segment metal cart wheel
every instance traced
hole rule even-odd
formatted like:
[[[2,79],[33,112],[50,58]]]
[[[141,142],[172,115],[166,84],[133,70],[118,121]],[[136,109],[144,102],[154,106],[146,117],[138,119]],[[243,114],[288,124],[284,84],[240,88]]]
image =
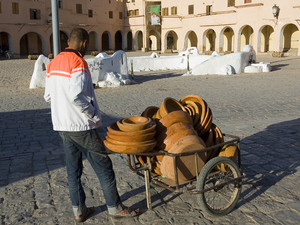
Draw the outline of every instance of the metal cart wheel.
[[[226,157],[215,157],[207,162],[200,172],[198,181],[197,182],[197,190],[200,191],[207,189],[206,191],[197,195],[199,205],[206,214],[214,217],[219,216],[223,216],[227,214],[232,211],[236,204],[240,196],[241,191],[242,183],[241,179],[234,179],[242,176],[239,169],[235,163],[230,159]]]

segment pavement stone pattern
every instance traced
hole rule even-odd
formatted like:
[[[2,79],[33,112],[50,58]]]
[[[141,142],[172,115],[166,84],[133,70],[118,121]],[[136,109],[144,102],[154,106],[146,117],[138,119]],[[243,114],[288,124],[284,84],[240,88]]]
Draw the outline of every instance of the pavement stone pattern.
[[[227,215],[219,218],[212,218],[203,214],[194,195],[173,193],[162,188],[151,187],[153,210],[147,210],[145,195],[144,179],[130,170],[127,165],[127,155],[111,154],[116,174],[119,192],[125,205],[141,208],[141,215],[136,218],[118,220],[109,218],[100,185],[88,162],[84,161],[85,168],[83,176],[84,185],[87,196],[87,206],[96,206],[96,214],[82,224],[149,225],[173,225],[222,224],[297,224],[300,220],[300,121],[299,114],[300,106],[299,91],[300,83],[299,79],[300,57],[289,56],[281,58],[274,58],[268,55],[257,55],[257,61],[271,63],[273,71],[269,73],[241,74],[226,76],[215,75],[199,76],[180,76],[187,71],[142,71],[134,74],[135,84],[116,88],[96,88],[95,92],[102,112],[103,127],[98,129],[103,139],[106,132],[106,126],[122,118],[138,115],[148,106],[159,106],[166,96],[179,100],[186,95],[195,94],[205,99],[213,113],[213,122],[225,133],[241,136],[242,168],[247,177],[243,181],[243,187],[241,197],[235,209]],[[0,211],[0,225],[13,224],[76,224],[72,211],[69,196],[62,142],[57,132],[52,131],[50,108],[43,98],[44,88],[28,89],[35,62],[27,59],[0,60]],[[130,52],[128,56],[144,55]]]

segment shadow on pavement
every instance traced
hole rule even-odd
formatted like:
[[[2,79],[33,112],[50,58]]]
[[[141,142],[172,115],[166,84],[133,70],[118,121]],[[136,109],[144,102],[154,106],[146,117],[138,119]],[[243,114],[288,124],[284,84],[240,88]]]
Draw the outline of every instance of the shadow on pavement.
[[[156,74],[155,72],[151,71],[148,72],[148,74],[144,74],[147,72],[143,72],[143,74],[135,74],[134,77],[134,81],[138,83],[138,84],[141,83],[153,80],[168,78],[181,76],[187,71],[182,70],[178,70],[178,72],[176,72],[164,71],[166,72],[162,74],[161,72]]]
[[[292,194],[297,192],[296,191],[298,187],[298,181],[292,178],[293,174],[300,170],[300,118],[295,120],[287,121],[269,126],[265,131],[262,131],[246,138],[241,141],[242,159],[242,171],[246,174],[246,178],[243,181],[243,190],[239,206],[252,201],[257,201],[265,197],[269,197],[273,199],[277,198],[279,202],[288,198],[299,198]]]

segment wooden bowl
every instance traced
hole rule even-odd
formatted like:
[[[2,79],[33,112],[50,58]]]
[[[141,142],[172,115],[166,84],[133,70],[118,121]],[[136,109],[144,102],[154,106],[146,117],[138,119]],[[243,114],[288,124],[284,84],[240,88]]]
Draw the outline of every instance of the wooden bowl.
[[[147,117],[137,116],[133,116],[135,117],[131,117],[123,119],[119,121],[117,121],[117,124],[120,130],[125,131],[137,131],[146,129],[150,127],[151,119]]]
[[[161,118],[162,118],[168,114],[174,111],[179,111],[177,110],[186,111],[182,104],[178,101],[170,97],[168,97],[164,99],[164,100],[161,104],[159,109],[160,111]]]
[[[150,133],[146,133],[144,134],[131,136],[119,135],[114,134],[109,131],[107,132],[107,136],[115,140],[125,142],[141,142],[149,140],[153,138],[154,138],[156,132],[154,131],[153,131]]]
[[[179,182],[190,180],[197,176],[200,171],[203,167],[206,161],[206,155],[204,152],[197,154],[198,166],[198,170],[196,173],[195,160],[195,154],[192,155],[180,157],[177,158],[177,164],[178,178]],[[196,135],[190,135],[182,138],[177,142],[173,145],[169,151],[169,153],[173,153],[176,154],[190,151],[199,150],[205,148],[205,144],[201,138]],[[162,160],[160,170],[163,175],[170,179],[175,180],[175,174],[174,167],[173,158],[169,156],[164,156]]]
[[[220,156],[228,157],[229,158],[235,162],[236,162],[237,156],[237,147],[236,145],[232,143],[233,144],[229,144],[224,146],[223,147],[220,152],[219,155]],[[228,168],[223,164],[222,163],[219,167],[223,172],[227,172]]]
[[[105,139],[109,142],[113,144],[120,145],[136,146],[148,144],[156,141],[154,140],[156,139],[152,139],[140,142],[132,141],[120,141],[112,138],[108,136],[106,136]]]
[[[146,129],[137,131],[121,131],[117,125],[116,121],[115,123],[114,123],[107,127],[109,133],[116,135],[125,136],[136,136],[145,134],[150,133],[152,133],[154,130],[155,132],[156,124],[155,122],[151,122],[150,125],[150,127]]]
[[[188,108],[192,108],[193,110],[194,116],[193,121],[193,125],[195,126],[199,123],[200,119],[200,116],[202,112],[201,109],[202,111],[200,104],[196,102],[190,101],[185,101],[185,103],[190,107]]]
[[[155,147],[156,143],[156,141],[154,141],[150,143],[142,145],[131,145],[133,146],[127,145],[118,145],[108,142],[110,141],[105,140],[103,141],[106,147],[110,150],[118,153],[131,154],[136,154],[151,151]]]
[[[184,137],[190,135],[197,135],[197,133],[194,129],[192,125],[188,123],[183,123],[180,122],[176,123],[167,128],[166,133],[162,133],[159,137],[156,138],[157,142],[157,147],[162,150],[167,151],[179,140]]]
[[[155,106],[151,106],[147,107],[142,113],[141,116],[147,117],[151,118],[155,115],[159,108]]]
[[[174,111],[168,114],[157,122],[157,124],[156,131],[158,136],[161,132],[162,132],[168,127],[175,123],[180,122],[186,123],[193,124],[193,121],[191,117],[187,112],[180,110],[176,111]]]

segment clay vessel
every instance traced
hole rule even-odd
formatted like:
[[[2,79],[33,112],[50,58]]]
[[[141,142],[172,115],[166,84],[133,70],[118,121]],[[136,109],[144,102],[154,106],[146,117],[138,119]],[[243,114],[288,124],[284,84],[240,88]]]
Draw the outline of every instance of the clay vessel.
[[[126,131],[128,132],[121,131],[117,125],[116,121],[115,123],[114,123],[107,127],[108,130],[111,134],[125,136],[136,136],[145,134],[150,133],[154,131],[155,131],[156,125],[156,123],[155,122],[151,122],[150,125],[150,127],[146,129],[137,131]]]
[[[155,106],[151,106],[147,107],[142,113],[141,116],[147,117],[151,118],[155,115],[159,108]]]
[[[106,147],[110,150],[118,153],[129,154],[136,154],[150,151],[155,147],[156,143],[156,141],[153,142],[148,144],[141,145],[135,146],[137,145],[132,146],[126,145],[119,145],[113,144],[109,142],[106,140],[103,141]]]
[[[195,160],[195,155],[186,156],[177,158],[177,164],[178,178],[179,182],[190,180],[197,176],[200,171],[203,167],[206,161],[206,156],[204,152],[197,154],[198,164],[198,170],[196,173]],[[169,151],[169,153],[173,153],[176,154],[195,150],[199,150],[205,148],[205,144],[201,138],[196,135],[190,135],[184,137],[179,140],[173,145]],[[174,169],[173,158],[169,156],[164,156],[162,160],[160,170],[163,175],[170,179],[175,180],[175,173]]]
[[[180,111],[186,111],[182,104],[178,101],[170,97],[166,97],[162,103],[161,102],[160,108],[160,112],[161,118],[162,118],[168,114],[174,111],[182,110]]]
[[[184,111],[178,110],[179,111],[174,111],[168,114],[158,121],[157,124],[156,131],[158,136],[161,132],[165,131],[165,129],[175,123],[180,122],[186,123],[193,124],[193,121],[191,117],[188,113]]]
[[[147,133],[139,135],[125,136],[127,135],[118,135],[114,134],[109,131],[107,132],[107,136],[113,139],[124,142],[141,142],[149,140],[153,138],[154,138],[156,132],[154,131],[150,132],[152,133]]]
[[[105,139],[109,142],[113,144],[120,145],[136,146],[144,145],[146,144],[153,143],[155,140],[156,139],[152,139],[141,142],[133,141],[120,141],[112,138],[108,136],[106,136]]]
[[[223,147],[220,152],[219,155],[220,156],[228,157],[229,158],[235,162],[237,158],[237,147],[236,145],[232,143],[233,144],[229,144],[224,146]],[[223,164],[221,164],[219,168],[220,169],[224,172],[227,172],[228,168]]]
[[[119,121],[117,121],[117,124],[120,130],[123,131],[136,131],[143,130],[149,128],[151,120],[151,119],[147,117],[137,116],[133,116],[135,117],[131,117],[123,119]]]
[[[187,123],[178,122],[178,123],[173,124],[167,128],[166,132],[164,133],[162,133],[156,138],[157,142],[157,147],[162,150],[167,151],[179,140],[184,137],[190,135],[197,135],[197,132],[196,132],[191,124]]]

